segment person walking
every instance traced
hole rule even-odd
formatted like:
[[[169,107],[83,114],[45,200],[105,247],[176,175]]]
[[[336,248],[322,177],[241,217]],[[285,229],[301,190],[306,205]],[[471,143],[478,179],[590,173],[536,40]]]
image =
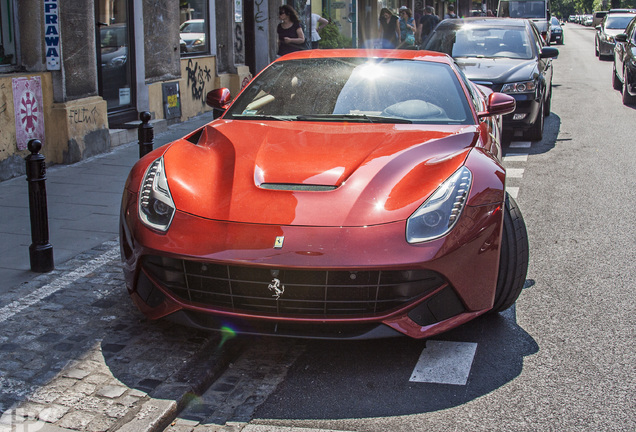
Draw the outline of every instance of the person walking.
[[[393,14],[388,8],[382,8],[380,14],[379,22],[382,48],[387,49],[393,49],[397,47],[400,40],[400,27],[398,23],[398,17]]]
[[[280,56],[296,51],[304,49],[305,39],[304,33],[301,27],[298,15],[294,9],[288,5],[282,5],[279,9],[279,18],[282,22],[277,25],[278,41],[278,56]]]
[[[417,30],[417,38],[420,45],[424,41],[437,25],[440,21],[438,16],[434,14],[434,10],[432,6],[426,6],[425,10],[425,14],[421,18]]]
[[[311,43],[312,49],[319,49],[319,42],[321,38],[319,34],[319,31],[326,26],[329,22],[328,20],[318,14],[312,13],[311,16]]]
[[[447,13],[444,17],[446,19],[454,19],[458,18],[458,17],[455,12],[455,8],[453,4],[449,4],[448,6]]]
[[[408,7],[402,6],[399,11],[400,16],[399,20],[400,32],[400,48],[412,48],[415,44],[415,40],[416,24],[411,11]]]

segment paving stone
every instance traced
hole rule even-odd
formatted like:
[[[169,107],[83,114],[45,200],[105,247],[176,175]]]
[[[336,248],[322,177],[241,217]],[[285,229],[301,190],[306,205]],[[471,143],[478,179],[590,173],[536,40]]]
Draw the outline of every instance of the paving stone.
[[[100,396],[113,399],[120,397],[128,389],[125,387],[111,385],[102,388],[96,393]]]

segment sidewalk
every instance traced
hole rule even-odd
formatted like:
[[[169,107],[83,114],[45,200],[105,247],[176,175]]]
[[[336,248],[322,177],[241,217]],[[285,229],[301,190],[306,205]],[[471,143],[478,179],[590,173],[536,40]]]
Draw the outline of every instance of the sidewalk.
[[[139,157],[137,130],[132,130],[127,136],[120,133],[111,134],[114,147],[109,153],[101,154],[72,165],[56,165],[47,169],[46,185],[49,231],[49,241],[53,248],[54,263],[56,267],[78,255],[118,236],[118,222],[120,203],[124,185],[129,171]],[[0,294],[32,280],[40,274],[30,271],[29,247],[32,242],[29,208],[28,186],[25,175],[0,183]],[[154,149],[183,136],[201,126],[213,120],[212,111],[184,122],[170,126],[162,133],[155,126]],[[134,142],[119,143],[123,136],[129,139],[134,135]]]

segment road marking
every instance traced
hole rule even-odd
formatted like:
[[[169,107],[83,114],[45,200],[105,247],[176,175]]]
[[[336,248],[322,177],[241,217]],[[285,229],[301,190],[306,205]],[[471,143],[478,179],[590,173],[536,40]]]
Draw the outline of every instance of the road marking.
[[[528,154],[520,153],[510,153],[512,154],[508,154],[504,155],[503,160],[504,163],[509,162],[526,162],[528,157]]]
[[[50,283],[43,286],[20,299],[0,308],[0,322],[4,322],[21,311],[33,305],[52,294],[68,286],[80,278],[89,274],[105,264],[115,259],[119,256],[119,246],[116,246],[100,255],[75,270],[61,276]]]
[[[422,352],[410,379],[411,382],[420,382],[444,384],[466,385],[478,343],[430,340],[426,342],[426,347]]]
[[[532,143],[529,141],[518,141],[516,142],[511,142],[509,145],[510,148],[530,148]]]
[[[523,177],[524,169],[512,168],[507,168],[506,171],[506,176],[510,178],[521,178]]]
[[[518,197],[519,187],[512,187],[508,186],[507,185],[506,190],[510,196],[512,196],[514,200],[515,199]]]

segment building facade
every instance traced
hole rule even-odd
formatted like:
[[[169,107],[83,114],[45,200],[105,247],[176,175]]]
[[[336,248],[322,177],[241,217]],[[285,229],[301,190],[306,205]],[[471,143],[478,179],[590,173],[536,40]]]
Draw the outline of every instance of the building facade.
[[[299,12],[308,36],[311,12],[329,18],[338,35],[338,47],[370,46],[377,39],[379,10],[384,6],[396,11],[402,5],[410,7],[418,19],[426,5],[433,5],[441,17],[450,3],[440,0],[213,0],[3,0],[0,6],[0,181],[24,174],[29,139],[40,139],[43,143],[42,153],[49,164],[69,164],[109,150],[133,137],[140,112],[149,111],[155,124],[165,126],[191,118],[211,109],[205,105],[206,92],[219,87],[228,87],[234,96],[250,79],[276,57],[277,41],[278,7],[287,2]],[[486,6],[471,0],[458,0],[457,9],[460,16],[468,16],[473,9]],[[128,131],[127,139],[120,139],[113,131]]]

